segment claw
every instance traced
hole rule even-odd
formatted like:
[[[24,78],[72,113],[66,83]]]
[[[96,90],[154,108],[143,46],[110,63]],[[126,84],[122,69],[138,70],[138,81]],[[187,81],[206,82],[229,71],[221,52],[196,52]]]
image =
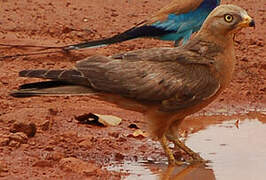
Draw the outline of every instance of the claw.
[[[185,152],[193,159],[192,162],[204,162],[207,160],[205,160],[197,153],[192,150],[188,147],[182,142],[177,138],[176,137],[168,136],[167,137],[170,141],[174,143],[175,146],[181,149]]]

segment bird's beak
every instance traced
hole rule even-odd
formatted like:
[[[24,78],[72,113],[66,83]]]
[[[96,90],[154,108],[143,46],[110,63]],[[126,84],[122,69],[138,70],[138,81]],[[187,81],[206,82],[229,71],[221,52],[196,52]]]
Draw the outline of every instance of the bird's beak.
[[[236,26],[240,27],[255,27],[255,22],[250,16],[246,15],[242,17],[242,21]]]

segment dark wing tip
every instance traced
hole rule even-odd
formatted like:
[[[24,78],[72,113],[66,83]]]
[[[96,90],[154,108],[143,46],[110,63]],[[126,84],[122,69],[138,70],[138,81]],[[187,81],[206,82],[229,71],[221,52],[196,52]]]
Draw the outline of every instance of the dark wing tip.
[[[12,96],[18,98],[22,98],[29,97],[38,96],[38,94],[30,92],[23,91],[17,90],[18,91],[13,91],[9,94]]]

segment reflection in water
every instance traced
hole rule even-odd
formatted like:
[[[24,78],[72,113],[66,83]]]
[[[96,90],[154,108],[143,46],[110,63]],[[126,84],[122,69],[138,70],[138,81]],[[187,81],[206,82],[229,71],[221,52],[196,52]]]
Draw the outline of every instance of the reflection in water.
[[[107,170],[113,171],[122,172],[128,173],[128,176],[125,176],[124,179],[129,180],[138,180],[145,179],[149,180],[156,179],[157,175],[152,172],[149,168],[147,168],[144,162],[138,162],[132,161],[134,162],[128,161],[124,161],[123,163],[115,164],[111,166],[107,167]]]
[[[163,180],[215,180],[215,177],[213,172],[211,169],[207,169],[204,164],[191,164],[193,165],[179,167],[177,166],[172,166],[168,167],[165,171],[161,173],[160,179]]]
[[[182,129],[189,134],[185,134],[186,144],[196,152],[200,152],[200,154],[204,159],[212,161],[206,167],[201,164],[197,164],[184,166],[168,167],[165,162],[155,163],[157,162],[135,162],[127,161],[108,168],[106,169],[123,172],[130,174],[123,178],[127,180],[152,180],[156,179],[169,180],[242,180],[262,180],[266,179],[266,116],[263,114],[256,114],[222,116],[194,117],[184,122]],[[235,123],[240,120],[237,127]]]
[[[116,166],[108,167],[107,169],[109,170],[125,172],[129,173],[129,175],[124,177],[125,180],[156,180],[154,179],[166,180],[215,180],[214,172],[210,169],[205,167],[205,165],[201,164],[196,164],[184,166],[168,166],[165,162],[164,164],[160,164],[144,162],[132,162],[126,161],[122,163],[124,164],[116,164]]]
[[[266,179],[266,139],[265,141],[266,133],[266,125],[257,119],[247,119],[240,122],[238,130],[234,125],[237,120],[228,121],[221,124],[214,125],[207,128],[196,133],[190,135],[187,139],[186,144],[196,151],[200,153],[202,157],[211,161],[208,165],[213,169],[215,176],[217,180],[229,180],[233,179],[250,180],[262,180]]]

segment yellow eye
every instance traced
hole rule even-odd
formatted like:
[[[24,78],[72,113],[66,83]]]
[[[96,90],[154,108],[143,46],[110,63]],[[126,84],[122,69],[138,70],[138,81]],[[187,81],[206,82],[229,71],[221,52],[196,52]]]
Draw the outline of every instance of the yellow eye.
[[[233,21],[233,16],[229,14],[225,14],[224,16],[224,20],[229,23]]]

